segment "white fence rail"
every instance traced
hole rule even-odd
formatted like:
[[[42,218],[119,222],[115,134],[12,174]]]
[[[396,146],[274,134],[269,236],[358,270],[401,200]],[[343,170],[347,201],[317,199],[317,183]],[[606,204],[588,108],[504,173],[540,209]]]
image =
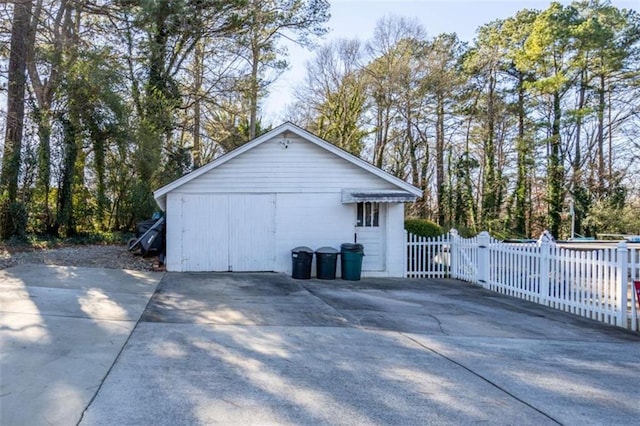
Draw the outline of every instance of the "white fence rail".
[[[426,278],[442,278],[449,277],[475,283],[493,291],[520,298],[602,322],[638,331],[640,327],[640,310],[632,282],[640,280],[640,249],[629,247],[623,242],[614,247],[602,248],[592,250],[563,248],[556,245],[547,233],[543,234],[537,243],[506,243],[493,239],[486,231],[473,238],[462,238],[453,229],[449,234],[434,238],[426,238],[407,233],[407,250],[406,273],[407,277]]]

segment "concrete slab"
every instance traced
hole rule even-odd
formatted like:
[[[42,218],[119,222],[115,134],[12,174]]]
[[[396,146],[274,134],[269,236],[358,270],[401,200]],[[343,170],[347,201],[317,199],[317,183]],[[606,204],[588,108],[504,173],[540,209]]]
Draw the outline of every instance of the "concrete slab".
[[[640,335],[518,300],[500,296],[476,286],[449,280],[366,279],[358,282],[309,280],[298,281],[279,274],[166,274],[126,347],[81,421],[85,425],[118,424],[407,424],[633,424],[640,416],[640,406],[632,389],[640,363]]]
[[[310,280],[304,283],[305,288],[346,317],[350,324],[368,328],[431,334],[432,330],[441,335],[479,337],[502,337],[588,341],[638,341],[638,334],[522,300],[503,296],[478,286],[453,280],[371,279],[356,282],[338,281],[328,285],[318,280]]]
[[[173,274],[160,285],[142,319],[143,321],[185,323],[249,325],[329,326],[342,326],[346,323],[344,317],[320,299],[310,294],[299,282],[281,274],[215,274],[195,274]]]
[[[80,424],[88,425],[136,424],[176,425],[209,424],[403,424],[465,424],[485,422],[496,424],[553,424],[552,420],[456,365],[395,333],[338,327],[227,326],[183,324],[141,323]]]
[[[21,265],[0,272],[0,412],[0,425],[27,425],[46,424],[65,425],[77,423],[126,341],[154,291],[163,274],[130,271],[84,268],[72,268],[41,265]]]
[[[156,424],[160,425],[223,424],[577,424],[634,424],[640,416],[640,408],[633,387],[640,372],[640,335],[518,300],[500,296],[476,286],[449,280],[366,279],[358,282],[309,280],[294,280],[282,274],[165,274],[145,310],[144,306],[161,274],[31,266],[0,271],[0,310],[2,354],[0,360],[0,424]]]
[[[411,335],[417,342],[482,377],[505,391],[535,407],[539,407],[548,415],[562,424],[571,425],[636,424],[640,418],[640,403],[635,388],[640,372],[640,342],[578,341],[521,339],[437,337],[420,335]]]
[[[49,265],[38,265],[24,264],[0,271],[0,285],[22,287],[26,284],[30,287],[63,288],[72,289],[87,289],[99,284],[102,291],[116,291],[120,293],[152,293],[163,274],[142,271],[78,267],[69,267]]]

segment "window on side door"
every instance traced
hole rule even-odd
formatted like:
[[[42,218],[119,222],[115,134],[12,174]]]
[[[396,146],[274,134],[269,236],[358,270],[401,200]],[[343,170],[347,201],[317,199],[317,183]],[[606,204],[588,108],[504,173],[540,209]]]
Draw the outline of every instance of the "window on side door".
[[[356,226],[361,227],[379,227],[379,210],[380,208],[379,203],[373,202],[361,202],[357,204],[357,215]]]

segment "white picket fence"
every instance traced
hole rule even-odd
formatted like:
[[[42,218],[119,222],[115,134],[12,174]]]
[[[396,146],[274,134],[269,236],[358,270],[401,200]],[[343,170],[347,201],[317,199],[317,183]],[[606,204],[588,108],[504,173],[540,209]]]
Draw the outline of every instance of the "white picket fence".
[[[490,290],[520,298],[602,322],[639,331],[640,325],[638,304],[633,286],[633,281],[640,281],[640,249],[629,247],[623,242],[614,247],[591,250],[562,248],[556,245],[549,234],[545,232],[536,243],[505,243],[492,238],[486,231],[473,238],[462,238],[453,229],[449,234],[434,238],[426,238],[407,233],[406,277],[419,278],[453,278],[478,284]]]
[[[443,278],[449,276],[448,258],[449,254],[449,243],[450,239],[448,235],[443,235],[433,238],[420,237],[407,232],[407,249],[406,276],[418,278]]]

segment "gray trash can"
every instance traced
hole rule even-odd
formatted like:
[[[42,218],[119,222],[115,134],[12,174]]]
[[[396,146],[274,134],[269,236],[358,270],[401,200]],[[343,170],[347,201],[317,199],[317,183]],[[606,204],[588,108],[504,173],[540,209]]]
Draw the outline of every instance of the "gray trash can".
[[[297,279],[310,279],[311,273],[311,268],[313,257],[313,251],[310,247],[302,246],[292,249],[292,278]]]
[[[336,278],[337,257],[339,253],[338,250],[331,247],[322,247],[316,250],[316,259],[317,279],[323,279],[332,280]]]

